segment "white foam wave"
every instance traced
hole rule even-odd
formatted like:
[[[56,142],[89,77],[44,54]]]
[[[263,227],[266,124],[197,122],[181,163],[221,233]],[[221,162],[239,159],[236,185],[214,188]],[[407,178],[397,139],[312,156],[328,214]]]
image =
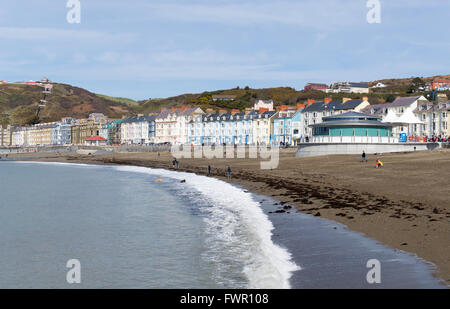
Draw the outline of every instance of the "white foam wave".
[[[210,261],[217,264],[219,274],[229,274],[230,270],[235,267],[237,259],[242,262],[243,269],[241,269],[248,281],[246,288],[257,289],[285,289],[290,288],[289,280],[293,272],[302,269],[292,261],[292,257],[288,250],[277,245],[272,240],[272,233],[274,226],[251,195],[232,185],[217,179],[188,173],[131,166],[113,166],[117,171],[140,173],[180,180],[186,180],[185,185],[202,194],[212,207],[205,210],[210,213],[205,217],[208,232],[215,237],[209,240],[208,245],[213,254],[208,257],[212,259],[220,255],[220,259]],[[68,165],[89,168],[102,166],[72,163],[14,161],[20,163],[58,165]]]
[[[186,181],[185,185],[190,187],[204,196],[212,206],[207,209],[209,213],[205,218],[208,231],[216,237],[208,243],[212,251],[220,251],[221,256],[219,268],[219,272],[227,272],[237,258],[242,261],[243,267],[242,271],[248,280],[248,288],[266,289],[279,288],[290,288],[289,280],[293,272],[301,269],[292,260],[291,254],[285,249],[275,244],[272,240],[272,233],[274,226],[251,195],[238,188],[220,180],[188,173],[129,166],[120,166],[116,167],[119,171],[142,173]],[[230,265],[225,265],[228,259]]]

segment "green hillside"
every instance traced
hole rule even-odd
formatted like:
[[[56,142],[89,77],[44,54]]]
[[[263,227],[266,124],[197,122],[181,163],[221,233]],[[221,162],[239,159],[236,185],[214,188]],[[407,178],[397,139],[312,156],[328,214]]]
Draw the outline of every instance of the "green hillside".
[[[100,96],[80,88],[64,84],[54,84],[52,92],[47,98],[48,103],[41,111],[39,120],[35,119],[39,101],[43,98],[42,89],[40,86],[17,84],[2,84],[0,87],[0,113],[2,123],[18,124],[23,125],[38,122],[49,122],[58,120],[64,117],[86,118],[90,113],[102,113],[113,118],[118,118],[125,114],[134,112],[132,105],[131,100],[124,101],[107,97]]]

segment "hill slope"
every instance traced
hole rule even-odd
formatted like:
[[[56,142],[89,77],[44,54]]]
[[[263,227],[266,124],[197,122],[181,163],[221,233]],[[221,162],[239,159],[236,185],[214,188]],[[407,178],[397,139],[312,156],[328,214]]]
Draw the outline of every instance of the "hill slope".
[[[39,122],[46,122],[55,121],[65,117],[85,118],[90,113],[102,113],[113,118],[117,117],[120,118],[123,114],[132,113],[133,109],[132,104],[113,98],[99,96],[84,89],[64,84],[54,84],[52,92],[47,98],[48,104],[42,109]],[[38,103],[43,97],[41,87],[32,85],[12,84],[2,84],[0,87],[0,114],[2,114],[1,120],[3,124],[7,123],[24,125],[36,122],[35,116],[38,108]]]
[[[331,97],[335,100],[339,100],[344,97],[348,97],[354,99],[360,99],[366,95],[372,104],[379,104],[387,102],[391,102],[398,96],[407,96],[426,93],[413,92],[411,91],[414,87],[414,77],[409,78],[395,79],[387,79],[369,82],[369,87],[381,82],[385,84],[389,87],[376,89],[369,94],[327,94],[321,91],[309,91],[299,90],[289,87],[283,87],[262,89],[238,88],[226,90],[220,90],[198,94],[186,94],[164,99],[152,99],[145,101],[140,101],[141,111],[145,113],[158,111],[162,107],[167,107],[178,106],[187,104],[204,108],[211,108],[215,109],[224,108],[234,108],[241,109],[252,106],[254,99],[273,99],[276,106],[283,105],[294,105],[298,103],[303,103],[308,99],[313,99],[320,100],[326,97]],[[237,97],[234,101],[216,102],[212,100],[212,95],[233,95]],[[424,83],[430,82],[435,78],[450,78],[450,74],[441,76],[425,77],[421,78]]]
[[[93,93],[80,88],[64,84],[55,83],[51,94],[47,99],[48,103],[41,112],[41,116],[39,120],[35,118],[39,100],[42,99],[42,88],[37,86],[18,84],[0,84],[0,124],[18,124],[22,125],[40,122],[58,121],[63,117],[85,118],[91,113],[102,113],[112,118],[118,118],[128,114],[159,112],[161,108],[179,107],[183,105],[197,106],[206,109],[243,109],[252,106],[255,99],[273,99],[276,106],[283,105],[295,105],[299,103],[303,103],[308,99],[320,100],[326,97],[332,97],[335,101],[347,97],[358,99],[368,95],[371,104],[378,104],[392,101],[398,96],[407,96],[412,95],[411,88],[414,82],[414,77],[401,79],[387,79],[369,82],[371,86],[379,82],[386,84],[387,88],[380,88],[369,94],[326,94],[320,91],[300,91],[290,87],[282,87],[261,89],[239,88],[206,92],[195,94],[184,94],[168,98],[137,101],[125,98],[116,98]],[[213,101],[212,95],[232,95],[236,97],[234,101]],[[436,77],[422,77],[423,82],[428,82]],[[450,75],[436,76],[450,79]]]

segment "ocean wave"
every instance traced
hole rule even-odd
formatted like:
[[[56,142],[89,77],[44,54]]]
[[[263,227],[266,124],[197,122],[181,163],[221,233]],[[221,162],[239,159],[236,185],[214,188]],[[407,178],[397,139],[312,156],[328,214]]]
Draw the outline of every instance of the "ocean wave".
[[[241,266],[241,271],[247,279],[248,283],[244,288],[259,289],[285,289],[290,288],[289,280],[293,272],[301,269],[292,260],[291,254],[286,249],[279,246],[272,241],[272,233],[274,226],[253,196],[234,186],[218,179],[187,173],[141,167],[127,166],[116,166],[116,170],[127,172],[140,173],[180,180],[187,180],[184,185],[192,189],[187,191],[200,193],[210,206],[203,209],[205,214],[204,218],[207,228],[207,234],[211,236],[207,240],[209,253],[207,258],[217,266],[217,280],[229,287],[242,287],[240,286],[232,286],[232,280],[229,276],[237,265]]]

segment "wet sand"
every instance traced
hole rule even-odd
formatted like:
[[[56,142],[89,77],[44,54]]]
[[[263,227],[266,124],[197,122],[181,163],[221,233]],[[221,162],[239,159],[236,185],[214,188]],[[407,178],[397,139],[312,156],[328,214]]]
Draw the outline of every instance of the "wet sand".
[[[342,155],[307,158],[295,158],[295,152],[291,150],[281,150],[279,167],[273,170],[260,170],[260,159],[179,159],[179,170],[205,175],[209,164],[212,168],[212,176],[226,181],[226,167],[231,166],[232,176],[230,181],[258,194],[271,196],[282,203],[274,206],[274,214],[288,211],[290,205],[295,206],[299,211],[333,220],[342,223],[352,230],[360,232],[391,247],[413,253],[437,266],[436,275],[450,285],[450,186],[449,182],[450,168],[450,151],[446,150],[391,154],[386,154],[381,157],[384,164],[383,169],[375,169],[376,155],[368,154],[368,163],[362,163],[359,155]],[[172,169],[172,157],[170,153],[163,153],[159,156],[155,153],[123,153],[93,156],[77,155],[58,155],[51,153],[34,153],[36,154],[10,155],[10,159],[81,163],[137,165],[158,168]]]

